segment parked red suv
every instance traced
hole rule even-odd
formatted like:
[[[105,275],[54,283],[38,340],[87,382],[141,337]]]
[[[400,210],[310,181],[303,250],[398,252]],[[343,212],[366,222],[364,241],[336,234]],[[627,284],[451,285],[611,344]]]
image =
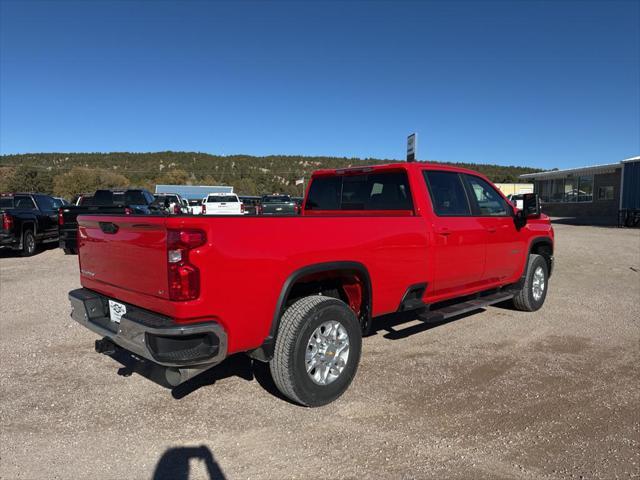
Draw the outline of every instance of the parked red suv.
[[[97,351],[125,350],[165,367],[167,381],[174,386],[220,362],[232,353],[243,352],[269,364],[275,383],[285,396],[303,405],[317,406],[332,402],[346,390],[356,373],[361,353],[361,338],[380,315],[411,310],[424,321],[436,321],[510,299],[518,310],[535,311],[543,305],[553,264],[553,231],[548,217],[540,213],[536,195],[526,195],[523,210],[516,210],[486,178],[470,170],[424,163],[400,163],[381,166],[318,171],[312,176],[301,216],[80,216],[79,225],[81,288],[70,293],[74,319],[105,338],[96,342]]]

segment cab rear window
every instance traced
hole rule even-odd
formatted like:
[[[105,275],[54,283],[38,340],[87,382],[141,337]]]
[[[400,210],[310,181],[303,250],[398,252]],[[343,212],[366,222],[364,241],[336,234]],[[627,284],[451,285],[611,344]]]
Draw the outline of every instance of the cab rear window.
[[[209,196],[207,200],[207,203],[231,203],[236,202],[237,204],[238,200],[237,198],[238,197],[230,195],[232,196]]]
[[[391,172],[373,173],[350,175],[341,175],[315,178],[311,185],[306,205],[306,210],[336,210],[399,211],[414,210],[406,171]]]

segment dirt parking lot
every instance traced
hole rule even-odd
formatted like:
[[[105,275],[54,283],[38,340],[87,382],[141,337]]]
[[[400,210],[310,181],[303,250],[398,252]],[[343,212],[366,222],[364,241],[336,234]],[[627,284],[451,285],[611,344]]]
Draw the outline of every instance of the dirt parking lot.
[[[265,369],[238,355],[195,381],[171,391],[137,374],[131,375],[113,359],[93,352],[94,334],[70,320],[67,292],[79,286],[77,259],[53,248],[27,259],[4,254],[0,260],[0,382],[0,478],[11,479],[380,478],[526,478],[631,478],[640,476],[640,230],[557,225],[556,267],[545,306],[537,313],[523,313],[496,306],[436,327],[413,321],[399,325],[380,324],[376,335],[365,339],[360,370],[349,391],[335,403],[319,409],[303,409],[276,396]]]

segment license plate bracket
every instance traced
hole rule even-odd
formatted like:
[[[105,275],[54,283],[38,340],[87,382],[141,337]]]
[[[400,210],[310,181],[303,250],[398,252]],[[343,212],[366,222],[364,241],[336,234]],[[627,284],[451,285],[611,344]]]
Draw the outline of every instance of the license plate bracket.
[[[111,321],[115,323],[120,323],[122,316],[126,314],[127,310],[126,305],[112,300],[108,300],[109,308],[110,317]]]

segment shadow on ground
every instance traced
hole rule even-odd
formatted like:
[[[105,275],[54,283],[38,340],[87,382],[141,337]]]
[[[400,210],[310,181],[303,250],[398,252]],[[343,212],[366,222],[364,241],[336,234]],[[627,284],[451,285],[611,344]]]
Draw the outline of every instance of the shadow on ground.
[[[202,387],[213,386],[217,381],[231,377],[238,377],[248,381],[257,381],[260,386],[275,397],[292,404],[297,405],[280,393],[271,376],[269,364],[252,359],[243,353],[230,356],[217,366],[211,368],[175,387],[171,386],[166,380],[164,368],[133,355],[125,350],[120,349],[109,356],[121,364],[118,374],[127,377],[136,373],[166,388],[170,388],[173,398],[179,400],[189,395]],[[379,317],[374,320],[372,331],[366,337],[370,337],[383,332],[383,338],[390,340],[400,340],[467,317],[484,310],[480,309],[455,316],[443,321],[431,322],[424,321],[401,328],[405,324],[416,321],[419,316],[416,311],[402,312]],[[494,305],[501,308],[512,308],[510,302]]]
[[[166,388],[170,388],[173,398],[180,400],[202,387],[214,385],[217,381],[231,377],[238,377],[248,381],[256,381],[268,392],[282,400],[293,403],[280,393],[272,379],[268,364],[254,360],[243,354],[232,355],[216,366],[211,368],[175,387],[171,386],[167,381],[165,375],[165,369],[153,363],[135,356],[125,350],[120,349],[109,356],[123,366],[117,371],[119,375],[127,377],[136,373]]]
[[[573,226],[588,226],[595,227],[618,228],[617,219],[609,217],[554,217],[550,219],[552,224],[568,225]]]
[[[153,475],[152,480],[189,480],[192,465],[201,462],[206,472],[208,480],[223,480],[226,478],[221,468],[216,461],[212,453],[208,447],[202,445],[191,447],[176,447],[166,450],[158,462]]]
[[[21,251],[7,248],[2,248],[0,251],[0,258],[18,258],[23,256]],[[33,256],[36,256],[46,251],[53,250],[59,248],[57,242],[53,243],[39,244]],[[25,259],[30,257],[24,257]]]

